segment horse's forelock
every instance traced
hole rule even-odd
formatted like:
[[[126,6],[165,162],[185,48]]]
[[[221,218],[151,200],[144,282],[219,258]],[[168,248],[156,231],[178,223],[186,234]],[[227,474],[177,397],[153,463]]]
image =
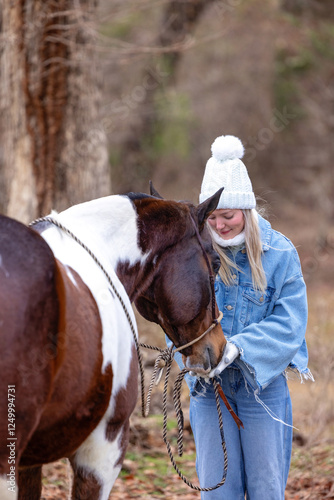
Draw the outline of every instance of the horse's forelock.
[[[138,216],[139,242],[141,248],[143,252],[151,251],[155,253],[162,251],[166,248],[173,245],[185,237],[191,236],[194,232],[190,216],[190,207],[185,203],[159,199],[150,197],[133,199]]]

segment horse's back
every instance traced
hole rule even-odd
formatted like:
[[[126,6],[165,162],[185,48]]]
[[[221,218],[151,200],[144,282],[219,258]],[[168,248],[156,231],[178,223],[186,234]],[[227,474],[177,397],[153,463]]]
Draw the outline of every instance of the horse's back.
[[[51,249],[39,235],[19,222],[1,215],[0,220],[0,322],[1,374],[0,397],[3,402],[7,400],[8,386],[14,388],[15,402],[15,431],[17,456],[25,445],[37,424],[42,408],[49,396],[54,369],[54,364],[49,352],[54,350],[57,342],[58,320],[58,302],[55,284],[56,263]],[[0,410],[0,421],[7,423],[7,406],[1,403]],[[7,440],[7,425],[0,429],[1,439]]]
[[[35,325],[45,318],[51,318],[57,329],[57,309],[54,304],[57,300],[55,286],[55,273],[56,269],[54,256],[51,250],[44,240],[36,233],[22,224],[10,218],[0,215],[0,279],[1,329],[1,343],[5,342],[1,347],[6,351],[12,351],[18,338],[30,347]],[[43,330],[40,335],[47,333]]]

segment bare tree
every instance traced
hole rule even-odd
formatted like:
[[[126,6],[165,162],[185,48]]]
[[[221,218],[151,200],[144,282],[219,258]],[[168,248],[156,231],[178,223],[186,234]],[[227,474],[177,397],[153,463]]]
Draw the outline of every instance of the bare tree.
[[[95,0],[24,0],[13,2],[5,0],[0,5],[0,130],[1,134],[0,151],[0,210],[23,221],[27,221],[39,215],[49,212],[51,208],[62,209],[69,205],[110,193],[110,180],[105,133],[99,122],[99,98],[94,55],[94,32],[92,20],[96,5]]]
[[[174,81],[179,62],[187,46],[189,37],[192,33],[205,9],[213,0],[174,0],[167,3],[164,10],[158,36],[156,42],[157,47],[161,49],[161,53],[153,66],[160,68],[158,74],[153,74],[150,64],[144,71],[143,80],[147,82],[145,97],[137,108],[137,120],[132,126],[121,148],[120,161],[122,168],[123,177],[122,187],[124,191],[133,189],[134,184],[137,189],[147,189],[146,182],[151,175],[154,164],[151,156],[148,152],[155,130],[159,125],[159,118],[155,104],[155,97],[162,87],[166,88]],[[141,172],[145,168],[145,176]],[[145,186],[142,184],[145,177]]]
[[[312,118],[311,122],[313,126],[311,132],[313,136],[309,142],[311,146],[311,156],[316,157],[308,172],[302,174],[310,187],[311,198],[315,199],[323,215],[319,223],[319,237],[320,245],[325,247],[328,243],[327,239],[332,232],[334,220],[334,172],[332,166],[332,160],[334,152],[333,129],[334,95],[333,79],[324,80],[320,76],[314,79],[313,92],[304,97],[303,103],[308,115]],[[333,0],[282,0],[281,5],[283,9],[295,15],[300,17],[301,21],[308,22],[309,19],[319,19],[334,20]],[[317,149],[317,155],[312,151],[312,147]],[[306,149],[308,144],[304,144]]]

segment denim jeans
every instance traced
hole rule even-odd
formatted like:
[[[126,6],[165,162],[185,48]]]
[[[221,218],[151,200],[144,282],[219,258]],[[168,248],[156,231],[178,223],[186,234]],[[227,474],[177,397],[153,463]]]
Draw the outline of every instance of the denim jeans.
[[[247,387],[243,376],[238,368],[228,367],[219,377],[220,384],[232,408],[242,421],[245,428],[239,430],[231,415],[222,400],[221,405],[228,458],[227,474],[225,484],[218,489],[211,492],[201,492],[201,500],[279,500],[283,500],[290,464],[292,441],[292,428],[273,419],[255,398],[253,391]],[[220,481],[223,475],[224,458],[219,431],[218,418],[213,388],[212,384],[197,383],[190,399],[190,419],[196,446],[196,469],[202,487],[214,486]],[[280,374],[267,388],[262,391],[259,397],[277,417],[292,426],[292,410],[290,396],[285,376]]]

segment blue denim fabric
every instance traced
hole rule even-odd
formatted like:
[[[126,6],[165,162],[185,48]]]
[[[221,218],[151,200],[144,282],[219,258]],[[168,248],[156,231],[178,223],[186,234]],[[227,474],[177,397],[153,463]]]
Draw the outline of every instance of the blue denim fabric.
[[[248,500],[284,500],[284,493],[289,471],[292,442],[292,428],[271,418],[264,408],[255,399],[254,393],[247,387],[243,376],[238,368],[228,367],[219,377],[220,383],[230,404],[243,423],[244,429],[239,429],[221,400],[221,405],[228,460],[227,474],[225,484],[218,489],[211,492],[201,492],[201,500],[245,500],[245,493]],[[197,450],[196,467],[201,487],[215,486],[221,479],[223,475],[224,457],[220,438],[216,405],[212,384],[202,381],[192,393],[190,401],[190,418]],[[281,375],[261,393],[261,400],[283,421],[291,425],[292,421],[291,401],[285,377]]]
[[[259,223],[264,253],[262,260],[263,266],[267,279],[267,288],[264,294],[253,289],[250,268],[246,253],[241,251],[234,257],[240,272],[235,272],[235,286],[225,286],[219,276],[216,281],[216,297],[218,305],[223,311],[222,329],[227,339],[231,340],[242,351],[238,362],[241,370],[255,389],[262,390],[289,366],[296,369],[302,374],[308,374],[308,357],[305,339],[305,334],[307,323],[307,303],[306,288],[303,278],[299,259],[296,249],[286,237],[271,228],[269,222],[259,216]]]
[[[297,252],[292,243],[280,233],[272,229],[270,223],[259,215],[259,223],[263,248],[262,264],[267,278],[267,288],[265,293],[255,290],[252,283],[251,270],[245,250],[241,248],[235,255],[230,252],[229,256],[234,259],[238,267],[234,274],[234,285],[226,286],[218,275],[215,282],[216,299],[219,308],[224,314],[221,324],[225,337],[236,345],[241,353],[235,362],[254,391],[259,393],[289,367],[298,371],[302,377],[313,378],[308,369],[308,355],[305,338],[307,322],[307,302],[306,289]],[[193,390],[197,379],[186,375],[188,386]],[[181,368],[183,366],[181,354],[177,353],[175,358]]]
[[[291,401],[284,373],[288,367],[297,370],[303,378],[313,378],[308,369],[308,356],[305,338],[307,319],[307,304],[306,289],[297,252],[291,242],[284,236],[271,228],[269,222],[259,216],[259,223],[263,248],[262,264],[267,278],[267,288],[264,294],[254,289],[247,254],[242,247],[230,253],[229,257],[235,260],[238,269],[234,273],[234,285],[226,286],[218,275],[215,284],[215,290],[218,307],[224,314],[221,324],[225,337],[239,348],[240,355],[233,364],[221,373],[219,380],[232,407],[246,427],[239,431],[225,405],[221,403],[228,456],[228,468],[226,483],[216,491],[202,494],[202,500],[244,500],[245,496],[250,500],[283,500],[290,462],[292,437],[292,428],[282,423],[292,424]],[[190,389],[190,416],[197,449],[197,471],[202,486],[213,486],[221,480],[223,469],[223,452],[221,447],[216,406],[211,383],[187,374],[186,380]],[[275,421],[259,402],[258,397],[282,422]],[[181,353],[176,353],[175,358],[179,366],[183,368]]]

